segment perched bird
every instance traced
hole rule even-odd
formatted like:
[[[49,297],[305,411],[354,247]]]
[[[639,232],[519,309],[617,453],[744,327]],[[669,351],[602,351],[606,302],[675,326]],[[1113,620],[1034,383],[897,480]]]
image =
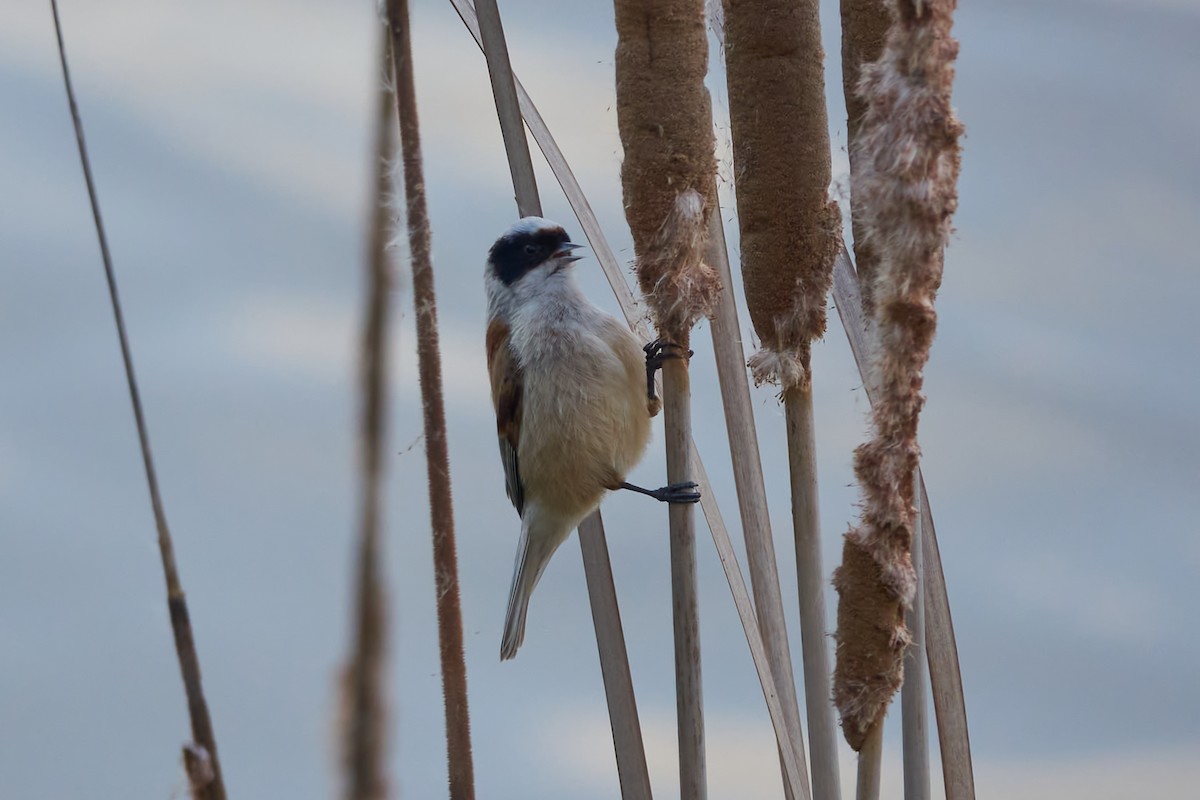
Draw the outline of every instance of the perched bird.
[[[501,647],[501,660],[511,659],[523,643],[529,599],[553,553],[579,523],[597,507],[606,490],[629,489],[666,502],[695,503],[700,496],[691,482],[649,491],[625,482],[625,477],[640,459],[649,439],[650,420],[661,407],[654,390],[653,374],[665,359],[690,356],[672,343],[656,341],[643,348],[624,324],[587,301],[573,275],[578,249],[561,226],[539,217],[525,217],[508,229],[491,247],[484,273],[489,315],[486,337],[487,358],[507,493],[522,521]]]

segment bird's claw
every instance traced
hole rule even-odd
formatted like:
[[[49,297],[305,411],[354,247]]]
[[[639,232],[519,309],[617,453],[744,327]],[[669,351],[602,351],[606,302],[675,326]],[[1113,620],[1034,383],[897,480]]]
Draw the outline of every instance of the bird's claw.
[[[657,367],[667,360],[673,358],[688,359],[694,354],[690,349],[685,352],[684,347],[659,337],[643,347],[648,365],[654,361]]]
[[[688,360],[694,353],[690,350],[685,350],[682,346],[668,341],[662,338],[658,338],[644,346],[643,350],[646,354],[647,396],[652,402],[657,400],[654,383],[655,374],[662,366],[665,361],[672,359]]]
[[[667,485],[655,490],[651,493],[653,497],[661,502],[673,504],[693,504],[699,502],[701,495],[697,490],[698,484],[691,481]]]

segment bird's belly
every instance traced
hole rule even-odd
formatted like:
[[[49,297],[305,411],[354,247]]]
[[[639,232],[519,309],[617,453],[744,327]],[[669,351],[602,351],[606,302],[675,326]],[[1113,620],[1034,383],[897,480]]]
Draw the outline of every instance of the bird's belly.
[[[637,376],[613,352],[580,353],[558,361],[541,373],[527,377],[523,402],[522,438],[518,455],[523,483],[530,500],[563,512],[583,512],[597,504],[605,490],[616,488],[641,456],[649,437],[649,418],[646,407],[644,382],[632,379]]]

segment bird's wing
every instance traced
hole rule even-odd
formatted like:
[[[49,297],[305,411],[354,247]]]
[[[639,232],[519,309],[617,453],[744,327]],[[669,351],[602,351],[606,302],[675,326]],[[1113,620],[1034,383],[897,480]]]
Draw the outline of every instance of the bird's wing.
[[[523,515],[525,500],[523,483],[521,479],[518,462],[518,449],[522,412],[523,377],[521,368],[509,344],[509,329],[506,323],[498,319],[492,319],[488,325],[486,336],[487,357],[493,401],[496,415],[498,440],[505,476],[507,494],[519,515]]]

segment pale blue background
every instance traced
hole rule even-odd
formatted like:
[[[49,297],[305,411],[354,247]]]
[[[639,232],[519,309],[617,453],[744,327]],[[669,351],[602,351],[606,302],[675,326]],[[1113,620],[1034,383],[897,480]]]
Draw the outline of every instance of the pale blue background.
[[[1200,777],[1200,646],[1193,630],[1200,569],[1196,333],[1200,207],[1200,7],[1186,0],[976,0],[959,9],[955,34],[963,41],[954,100],[967,127],[956,236],[949,251],[921,438],[961,648],[981,799],[1194,797]],[[232,798],[333,797],[337,673],[347,642],[354,501],[354,376],[377,35],[371,4],[311,0],[62,2],[64,22],[163,484]],[[0,15],[0,797],[13,800],[182,797],[178,750],[188,731],[139,456],[45,1],[5,0]],[[482,254],[515,213],[483,60],[447,2],[415,3],[416,57],[441,311],[477,773],[480,798],[615,798],[617,785],[578,549],[572,540],[555,560],[533,601],[528,642],[515,663],[499,664],[496,651],[518,521],[504,496],[483,363]],[[445,778],[425,490],[409,291],[400,281],[387,509],[393,639],[394,775],[404,798],[442,797]],[[615,35],[608,3],[502,2],[514,65],[551,125],[621,256],[631,255],[621,210],[612,75]],[[655,786],[661,798],[675,792],[671,627],[664,511],[643,499],[621,495],[604,506]],[[779,776],[767,717],[720,567],[705,533],[699,545],[711,792],[714,798],[779,797]],[[815,355],[825,559],[831,570],[856,507],[850,453],[866,432],[864,396],[836,317]],[[697,435],[730,525],[737,520],[706,325],[700,327],[694,376]],[[771,390],[754,394],[789,610],[795,618],[783,420]],[[823,3],[837,191],[844,192],[846,164],[837,3]],[[547,213],[580,233],[547,171],[541,171]],[[578,267],[590,294],[615,307],[593,261]],[[634,479],[658,485],[664,470],[656,446]],[[885,795],[896,798],[898,740],[889,740]],[[717,115],[727,108],[715,74]]]

